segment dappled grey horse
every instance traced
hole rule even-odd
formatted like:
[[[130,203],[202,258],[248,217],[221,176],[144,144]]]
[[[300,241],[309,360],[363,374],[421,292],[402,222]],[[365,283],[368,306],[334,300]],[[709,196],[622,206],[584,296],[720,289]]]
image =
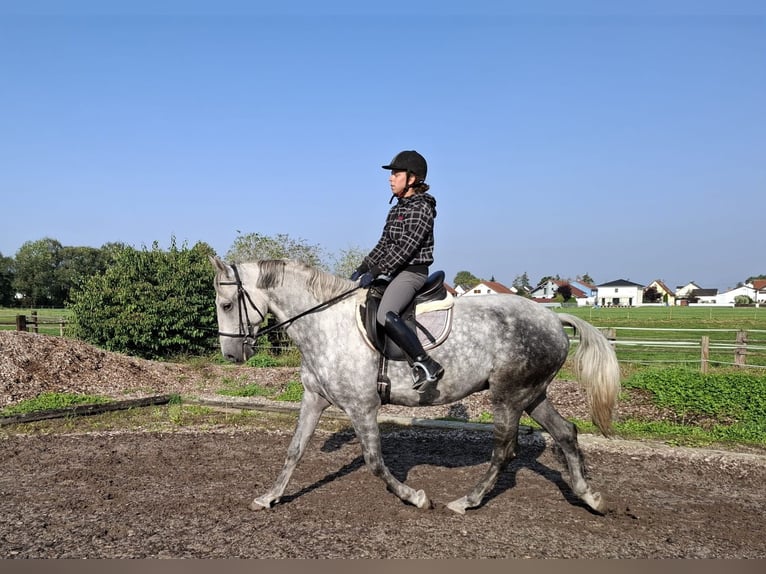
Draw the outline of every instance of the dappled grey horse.
[[[495,485],[499,474],[516,453],[519,420],[524,410],[549,433],[564,452],[574,493],[591,508],[602,513],[605,503],[586,481],[575,427],[557,412],[546,396],[546,389],[567,358],[570,341],[562,325],[574,326],[580,338],[573,360],[575,372],[586,390],[593,421],[606,436],[610,433],[612,413],[620,388],[619,368],[614,351],[604,336],[588,323],[571,315],[557,314],[521,296],[462,297],[455,300],[450,338],[430,352],[445,368],[445,374],[434,389],[422,395],[413,389],[410,370],[406,362],[391,362],[388,372],[391,382],[390,403],[414,407],[452,403],[479,391],[489,389],[493,406],[494,446],[488,471],[468,494],[446,505],[458,514],[477,506]],[[272,488],[252,502],[251,509],[268,508],[280,500],[324,410],[332,404],[346,412],[360,441],[367,466],[401,499],[423,509],[432,505],[423,489],[417,491],[396,479],[383,462],[377,415],[381,402],[377,388],[378,354],[366,344],[356,324],[356,298],[349,296],[356,284],[294,261],[274,260],[229,265],[217,258],[211,258],[215,270],[216,308],[222,354],[231,361],[242,362],[251,357],[258,327],[269,310],[285,327],[302,354],[301,379],[304,390],[298,421],[283,467]]]

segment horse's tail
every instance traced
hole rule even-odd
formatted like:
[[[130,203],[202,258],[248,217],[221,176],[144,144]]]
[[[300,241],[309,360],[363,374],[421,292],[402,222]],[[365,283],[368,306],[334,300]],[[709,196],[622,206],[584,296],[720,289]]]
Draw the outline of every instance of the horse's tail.
[[[605,336],[588,322],[572,315],[562,313],[558,315],[562,323],[574,327],[579,336],[580,341],[573,357],[574,371],[579,381],[586,389],[592,420],[605,436],[609,436],[612,432],[612,419],[614,410],[620,390],[620,370],[615,351]]]

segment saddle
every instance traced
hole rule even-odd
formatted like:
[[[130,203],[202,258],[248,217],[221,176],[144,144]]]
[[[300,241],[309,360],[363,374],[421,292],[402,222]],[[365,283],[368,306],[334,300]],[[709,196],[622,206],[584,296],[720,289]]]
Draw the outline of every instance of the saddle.
[[[444,271],[436,271],[430,275],[413,300],[400,316],[417,335],[426,351],[438,346],[445,341],[451,329],[454,298],[446,289],[444,283],[445,275]],[[386,336],[384,328],[378,324],[376,316],[386,285],[373,283],[367,291],[364,301],[359,304],[359,311],[357,315],[357,324],[365,341],[370,347],[379,352],[384,359],[396,361],[406,361],[406,355],[395,343]]]

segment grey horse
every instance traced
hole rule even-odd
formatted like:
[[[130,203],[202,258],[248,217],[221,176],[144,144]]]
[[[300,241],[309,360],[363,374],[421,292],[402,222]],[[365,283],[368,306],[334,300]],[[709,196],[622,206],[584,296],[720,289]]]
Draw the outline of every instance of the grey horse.
[[[606,504],[599,493],[592,491],[585,477],[575,426],[562,417],[548,399],[545,391],[567,358],[570,341],[562,325],[574,326],[580,337],[573,361],[578,380],[585,386],[592,419],[605,436],[610,435],[612,414],[620,388],[620,371],[614,351],[605,337],[586,321],[567,314],[557,314],[530,300],[514,295],[456,298],[453,311],[453,327],[448,340],[430,352],[445,368],[445,374],[432,391],[423,394],[413,391],[410,370],[405,362],[390,363],[390,403],[412,407],[448,404],[488,388],[493,406],[494,442],[489,469],[469,493],[446,506],[457,513],[479,506],[516,452],[519,420],[524,410],[544,428],[560,447],[567,461],[573,493],[596,512],[603,513]],[[287,325],[287,332],[302,354],[301,379],[304,390],[297,426],[287,451],[286,461],[272,488],[252,501],[251,509],[266,509],[279,502],[324,410],[333,404],[347,414],[360,441],[366,465],[398,498],[420,508],[433,507],[425,492],[411,488],[394,477],[383,461],[377,415],[381,403],[377,388],[378,354],[366,344],[356,325],[357,298],[350,295],[356,284],[293,260],[268,260],[229,265],[214,256],[216,308],[222,354],[231,361],[244,362],[254,353],[252,346],[259,326],[268,311]]]

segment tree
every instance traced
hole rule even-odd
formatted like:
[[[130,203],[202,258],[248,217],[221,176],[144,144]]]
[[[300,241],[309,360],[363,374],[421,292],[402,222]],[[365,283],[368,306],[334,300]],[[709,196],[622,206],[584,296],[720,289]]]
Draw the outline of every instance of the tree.
[[[643,303],[656,303],[662,300],[662,295],[655,286],[650,286],[643,291]]]
[[[333,257],[333,263],[332,272],[337,276],[348,278],[359,267],[369,250],[364,250],[358,247],[351,247],[340,251],[339,255]]]
[[[559,286],[557,290],[557,294],[561,296],[564,302],[566,302],[572,299],[572,290],[570,284],[564,284]]]
[[[105,259],[100,249],[89,247],[62,247],[60,251],[60,260],[54,272],[56,296],[62,303],[68,301],[70,292],[72,288],[80,285],[89,277],[103,271],[106,267]]]
[[[44,238],[39,240],[25,242],[18,251],[15,258],[16,262],[16,273],[12,283],[13,290],[22,294],[22,303],[27,306],[49,306],[58,307],[63,306],[62,290],[55,277],[56,270],[61,260],[62,244],[56,240],[49,238]]]
[[[15,302],[15,293],[13,287],[13,282],[15,274],[15,263],[12,257],[4,257],[0,252],[0,306],[9,307]]]
[[[586,272],[585,274],[577,276],[577,280],[590,285],[595,285],[595,282],[590,275]]]
[[[185,244],[179,250],[173,237],[170,248],[167,252],[160,250],[156,241],[151,250],[127,248],[116,251],[116,259],[102,272],[91,276],[71,292],[69,334],[104,349],[150,359],[167,358],[182,354],[200,355],[209,353],[215,346],[217,331],[213,282],[214,273],[207,257],[216,254],[211,246],[201,242],[188,249]]]
[[[286,234],[278,234],[273,237],[262,235],[258,233],[252,233],[237,237],[225,258],[230,262],[235,263],[246,261],[277,259],[291,259],[301,261],[311,266],[326,270],[327,268],[322,259],[322,248],[317,245],[310,245],[301,239],[294,239]]]
[[[516,277],[512,284],[517,290],[522,291],[526,291],[528,292],[532,290],[526,270],[522,275]]]
[[[459,271],[456,275],[454,279],[454,286],[461,286],[466,289],[471,289],[477,285],[481,282],[481,280],[468,271]]]

